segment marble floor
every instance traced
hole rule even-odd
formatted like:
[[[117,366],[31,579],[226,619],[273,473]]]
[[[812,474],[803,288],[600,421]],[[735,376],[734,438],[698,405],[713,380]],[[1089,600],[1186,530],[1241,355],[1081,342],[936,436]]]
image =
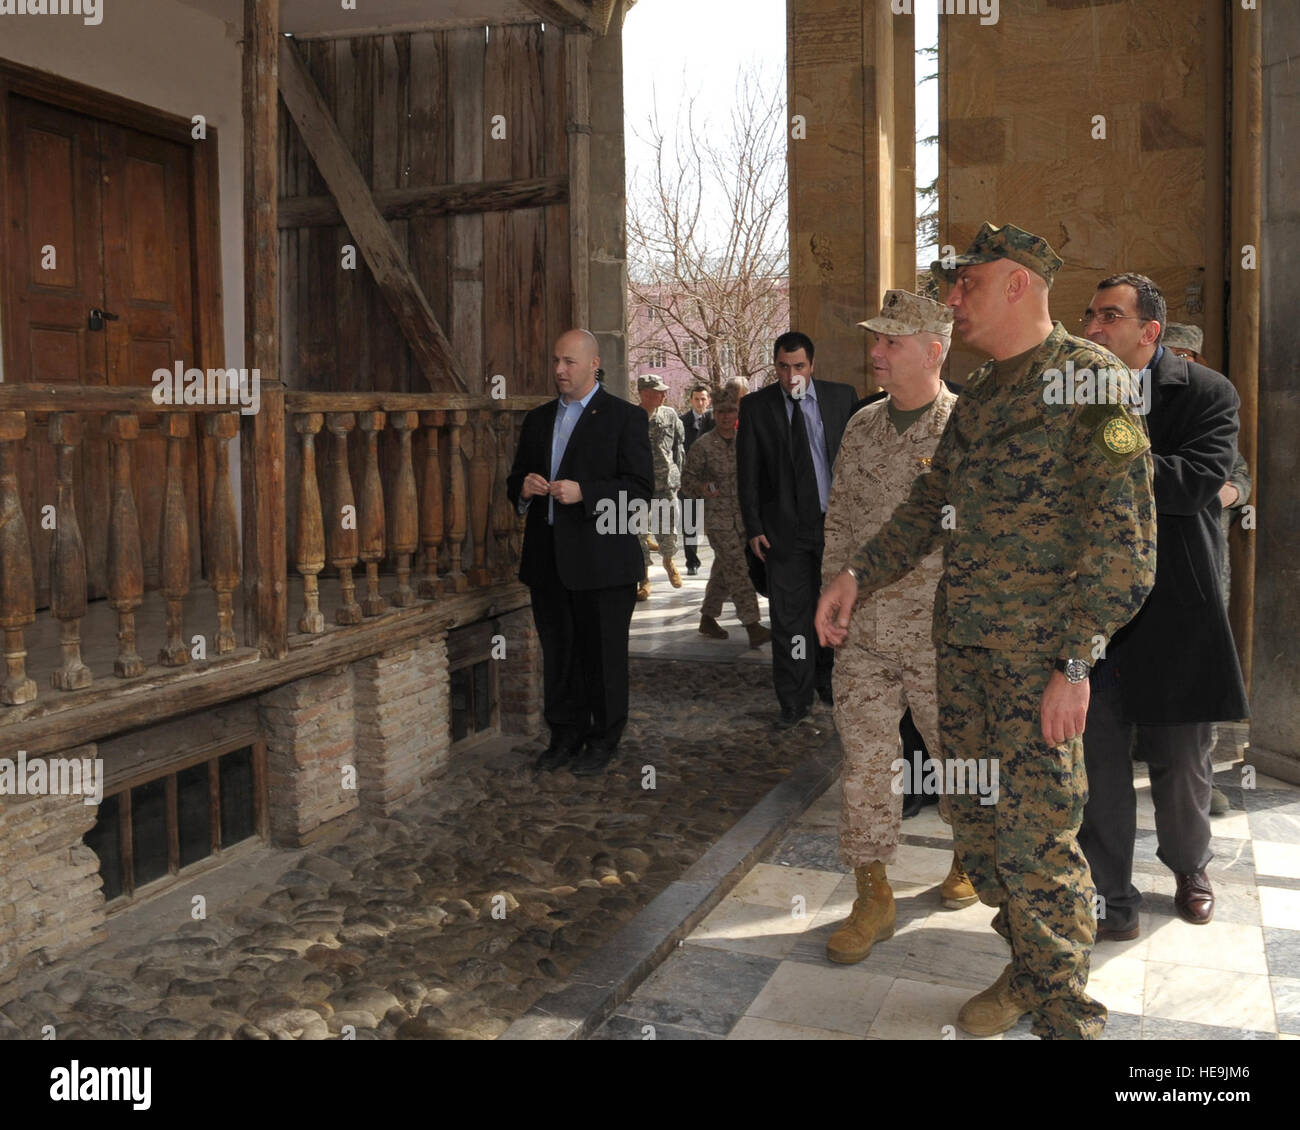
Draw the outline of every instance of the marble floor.
[[[825,958],[825,940],[847,914],[855,896],[853,877],[838,862],[836,830],[840,793],[836,782],[694,932],[627,1000],[594,1038],[611,1039],[967,1039],[955,1026],[956,1012],[965,1000],[994,981],[1007,961],[1007,947],[989,926],[992,910],[980,904],[954,911],[941,908],[937,890],[951,863],[951,838],[933,806],[905,822],[897,862],[888,869],[898,909],[898,931],[856,966],[833,965]],[[1231,813],[1214,819],[1214,860],[1208,869],[1216,894],[1216,915],[1210,926],[1191,926],[1174,914],[1172,876],[1155,857],[1154,813],[1145,776],[1139,777],[1139,830],[1134,882],[1144,894],[1140,937],[1128,943],[1102,943],[1095,949],[1089,991],[1110,1009],[1105,1039],[1300,1039],[1300,789],[1263,776],[1243,788],[1242,767],[1229,753],[1216,765],[1218,786],[1231,798]],[[1027,1016],[1016,1028],[994,1039],[1032,1039]]]

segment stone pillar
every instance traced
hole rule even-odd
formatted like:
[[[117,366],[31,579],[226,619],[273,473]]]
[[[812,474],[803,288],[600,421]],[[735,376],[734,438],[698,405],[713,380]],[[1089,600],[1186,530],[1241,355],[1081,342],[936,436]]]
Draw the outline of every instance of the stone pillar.
[[[616,0],[607,35],[595,37],[590,47],[590,205],[588,221],[589,247],[589,328],[598,339],[606,390],[625,398],[629,397],[627,350],[627,270],[622,25],[628,5],[625,0]]]
[[[525,608],[499,618],[497,631],[506,638],[506,651],[497,673],[500,729],[503,734],[538,736],[543,727],[542,704],[542,659],[540,645],[531,611]]]
[[[419,640],[354,663],[355,687],[356,757],[360,803],[363,811],[387,815],[421,794],[436,771],[447,762],[450,738],[447,656],[444,635],[434,640]]]
[[[342,667],[277,688],[259,698],[259,716],[266,745],[268,801],[272,842],[284,846],[298,846],[310,842],[321,825],[356,809],[359,803],[354,756],[354,688],[351,668]]]
[[[1300,558],[1300,454],[1294,439],[1300,432],[1300,377],[1294,360],[1300,353],[1300,324],[1294,314],[1300,303],[1300,282],[1293,268],[1293,249],[1300,245],[1300,187],[1294,176],[1294,138],[1300,127],[1300,70],[1294,64],[1300,53],[1300,10],[1293,5],[1263,4],[1256,15],[1263,20],[1263,213],[1260,265],[1263,272],[1258,407],[1258,457],[1255,476],[1256,531],[1233,530],[1234,536],[1256,537],[1256,553],[1251,743],[1246,759],[1266,773],[1300,784],[1300,652],[1295,643],[1300,630],[1300,585],[1296,563]]]

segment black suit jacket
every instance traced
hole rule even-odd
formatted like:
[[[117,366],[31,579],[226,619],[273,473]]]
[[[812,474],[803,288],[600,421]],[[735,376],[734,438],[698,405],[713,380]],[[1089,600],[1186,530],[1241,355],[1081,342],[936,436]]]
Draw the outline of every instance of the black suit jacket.
[[[1151,375],[1152,407],[1147,419],[1154,462],[1154,491],[1157,514],[1157,562],[1154,588],[1134,619],[1116,635],[1106,653],[1117,666],[1126,719],[1141,723],[1185,723],[1236,720],[1248,717],[1248,702],[1219,582],[1223,549],[1218,492],[1231,473],[1236,452],[1239,396],[1225,376],[1165,350]]]
[[[699,426],[696,426],[694,412],[689,408],[680,414],[683,424],[685,435],[685,448],[688,453],[696,439],[712,430],[715,425],[711,410],[705,413]]]
[[[583,500],[573,504],[556,503],[554,527],[547,528],[548,498],[535,496],[528,507],[519,579],[530,586],[556,574],[564,588],[586,590],[640,582],[645,567],[637,534],[610,531],[609,522],[618,523],[614,531],[626,529],[630,517],[629,504],[638,499],[648,503],[653,489],[653,467],[649,442],[648,416],[643,409],[598,388],[574,427],[555,478],[578,481]],[[552,440],[559,398],[531,411],[524,417],[513,466],[507,482],[509,500],[518,507],[524,477],[532,471],[549,480]]]
[[[794,547],[799,521],[796,498],[795,468],[781,383],[776,382],[741,399],[736,443],[739,499],[747,541],[764,534],[778,554]],[[834,467],[844,429],[859,398],[851,385],[814,379],[815,393],[825,435],[829,469]]]

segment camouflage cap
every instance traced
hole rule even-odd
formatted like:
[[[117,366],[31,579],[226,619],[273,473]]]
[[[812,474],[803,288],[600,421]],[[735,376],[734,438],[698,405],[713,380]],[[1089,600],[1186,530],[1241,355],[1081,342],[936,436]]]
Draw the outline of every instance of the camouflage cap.
[[[637,386],[639,391],[661,391],[665,392],[669,391],[669,386],[665,383],[658,376],[652,375],[644,375],[637,378]]]
[[[952,283],[959,268],[1006,258],[1018,263],[1040,275],[1050,287],[1063,261],[1043,238],[1009,224],[996,228],[986,220],[966,253],[949,259],[932,261],[930,272]]]
[[[1170,322],[1165,328],[1162,340],[1162,344],[1170,348],[1181,348],[1191,350],[1197,353],[1201,353],[1204,342],[1204,332],[1200,327],[1190,324]]]
[[[922,333],[931,333],[949,337],[952,333],[954,313],[951,308],[928,298],[902,290],[888,290],[886,294],[880,315],[857,324],[877,333],[893,336],[907,336]]]

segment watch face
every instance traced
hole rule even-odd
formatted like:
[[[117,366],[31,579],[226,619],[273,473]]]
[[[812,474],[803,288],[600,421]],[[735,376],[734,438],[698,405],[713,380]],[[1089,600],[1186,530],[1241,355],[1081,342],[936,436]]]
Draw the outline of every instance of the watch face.
[[[1087,678],[1089,673],[1088,665],[1082,661],[1075,659],[1071,659],[1066,662],[1066,676],[1072,682],[1080,682]]]

